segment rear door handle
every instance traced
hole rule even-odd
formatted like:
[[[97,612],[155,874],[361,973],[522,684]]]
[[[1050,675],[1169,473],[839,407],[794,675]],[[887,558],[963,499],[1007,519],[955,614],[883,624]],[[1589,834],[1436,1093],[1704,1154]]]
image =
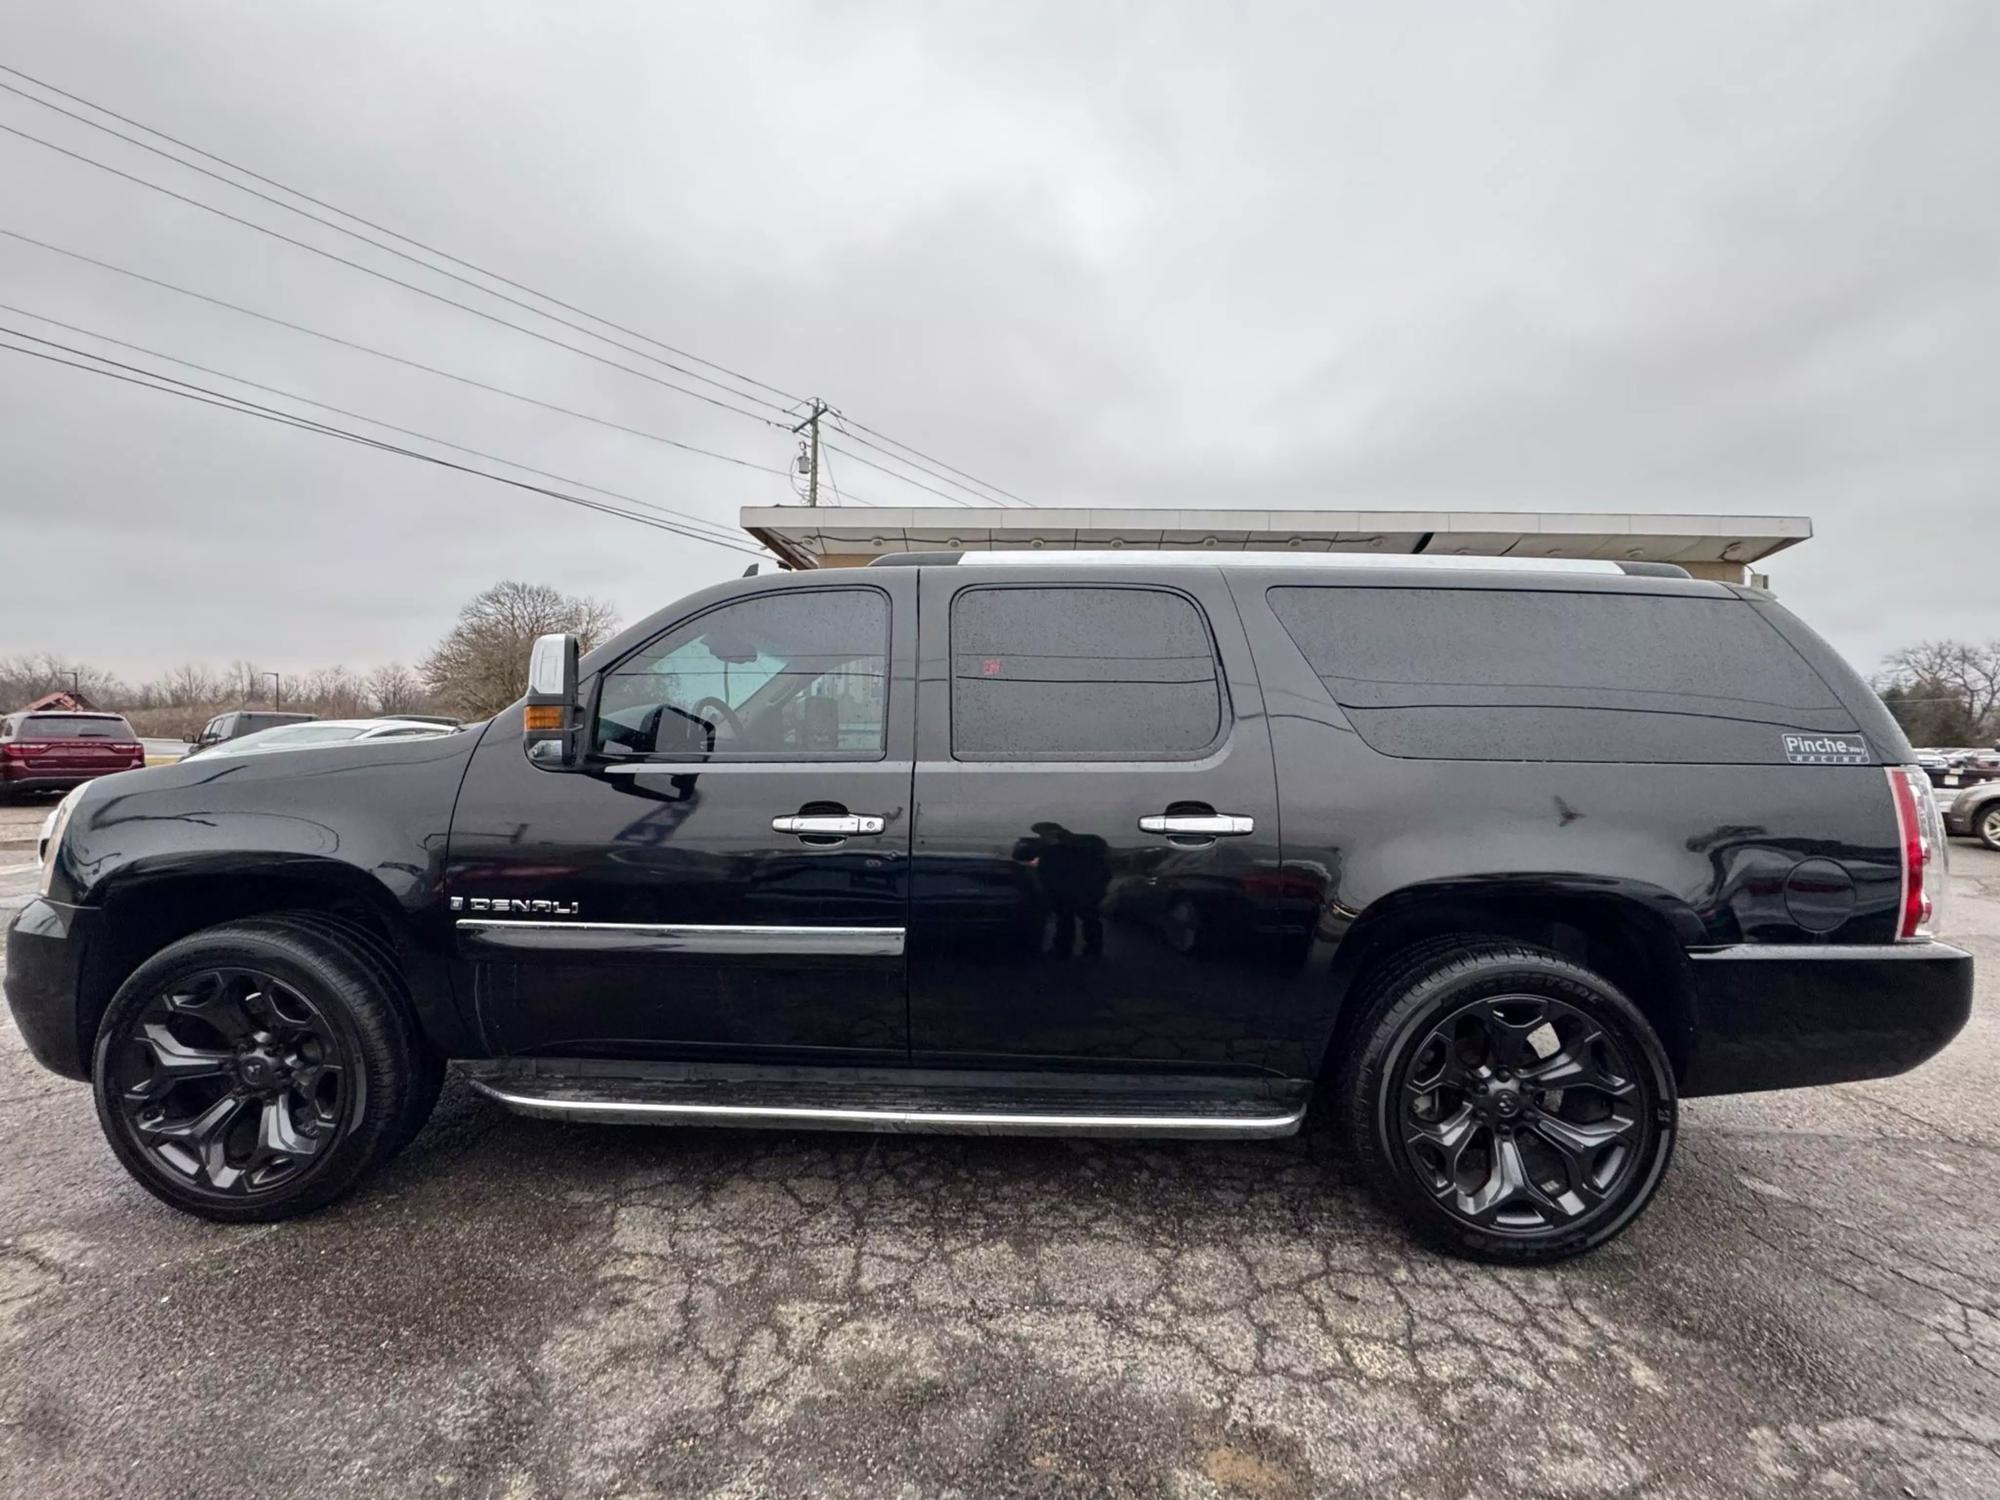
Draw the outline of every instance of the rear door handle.
[[[1142,832],[1174,836],[1224,837],[1248,835],[1254,832],[1254,818],[1247,815],[1207,814],[1161,814],[1142,816],[1137,822]]]
[[[884,817],[874,815],[835,814],[831,815],[789,815],[772,818],[771,826],[774,831],[804,836],[848,836],[881,834],[885,825]]]

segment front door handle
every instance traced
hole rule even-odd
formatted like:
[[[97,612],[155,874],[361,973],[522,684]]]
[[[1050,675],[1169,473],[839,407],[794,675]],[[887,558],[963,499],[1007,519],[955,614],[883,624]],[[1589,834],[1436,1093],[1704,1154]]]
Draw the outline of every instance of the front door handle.
[[[814,815],[800,814],[774,817],[771,824],[773,831],[803,836],[848,836],[881,834],[885,825],[884,817],[873,815],[841,814]]]
[[[1254,832],[1254,818],[1247,815],[1211,814],[1165,814],[1142,816],[1138,821],[1139,830],[1147,833],[1178,836],[1224,837],[1248,835]]]

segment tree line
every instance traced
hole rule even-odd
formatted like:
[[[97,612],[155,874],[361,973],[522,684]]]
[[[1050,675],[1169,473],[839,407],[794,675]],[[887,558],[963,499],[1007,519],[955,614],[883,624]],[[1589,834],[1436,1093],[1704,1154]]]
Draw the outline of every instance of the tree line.
[[[55,691],[77,691],[99,710],[123,713],[142,736],[169,738],[191,737],[216,713],[243,707],[280,708],[334,718],[420,713],[450,714],[469,720],[488,717],[525,693],[528,652],[536,635],[557,632],[576,633],[587,650],[610,636],[617,624],[615,613],[602,601],[564,594],[549,586],[508,580],[481,592],[462,608],[454,625],[414,667],[397,660],[362,671],[339,665],[277,674],[246,657],[220,668],[188,662],[154,678],[130,681],[105,668],[48,650],[0,658],[0,712],[10,712]]]
[[[2000,639],[1981,644],[1950,639],[1922,642],[1890,654],[1873,686],[1916,747],[1990,747],[2000,741]]]

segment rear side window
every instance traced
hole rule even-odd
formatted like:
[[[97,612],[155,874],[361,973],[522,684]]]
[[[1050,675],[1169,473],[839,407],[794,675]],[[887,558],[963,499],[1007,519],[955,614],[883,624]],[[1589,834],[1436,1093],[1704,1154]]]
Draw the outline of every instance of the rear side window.
[[[1386,753],[1423,758],[1544,759],[1782,763],[1787,759],[1784,731],[1853,732],[1853,718],[1811,666],[1746,601],[1730,598],[1597,592],[1279,587],[1268,591],[1272,609],[1313,670],[1371,746]]]
[[[1163,589],[1079,586],[1035,588],[969,587],[956,596],[951,615],[953,755],[970,760],[1149,760],[1194,758],[1211,748],[1220,736],[1222,698],[1212,640],[1199,608],[1185,596]]]
[[[53,714],[33,714],[21,720],[18,737],[24,740],[47,740],[97,738],[118,741],[133,741],[136,737],[128,722],[118,717]]]

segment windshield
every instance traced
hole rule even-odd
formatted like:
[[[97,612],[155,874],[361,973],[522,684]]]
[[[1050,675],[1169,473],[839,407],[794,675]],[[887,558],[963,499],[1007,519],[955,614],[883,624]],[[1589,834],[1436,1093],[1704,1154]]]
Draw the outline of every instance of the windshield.
[[[20,721],[16,737],[25,740],[48,740],[90,738],[130,741],[136,737],[131,727],[122,717],[61,714],[34,714]]]

